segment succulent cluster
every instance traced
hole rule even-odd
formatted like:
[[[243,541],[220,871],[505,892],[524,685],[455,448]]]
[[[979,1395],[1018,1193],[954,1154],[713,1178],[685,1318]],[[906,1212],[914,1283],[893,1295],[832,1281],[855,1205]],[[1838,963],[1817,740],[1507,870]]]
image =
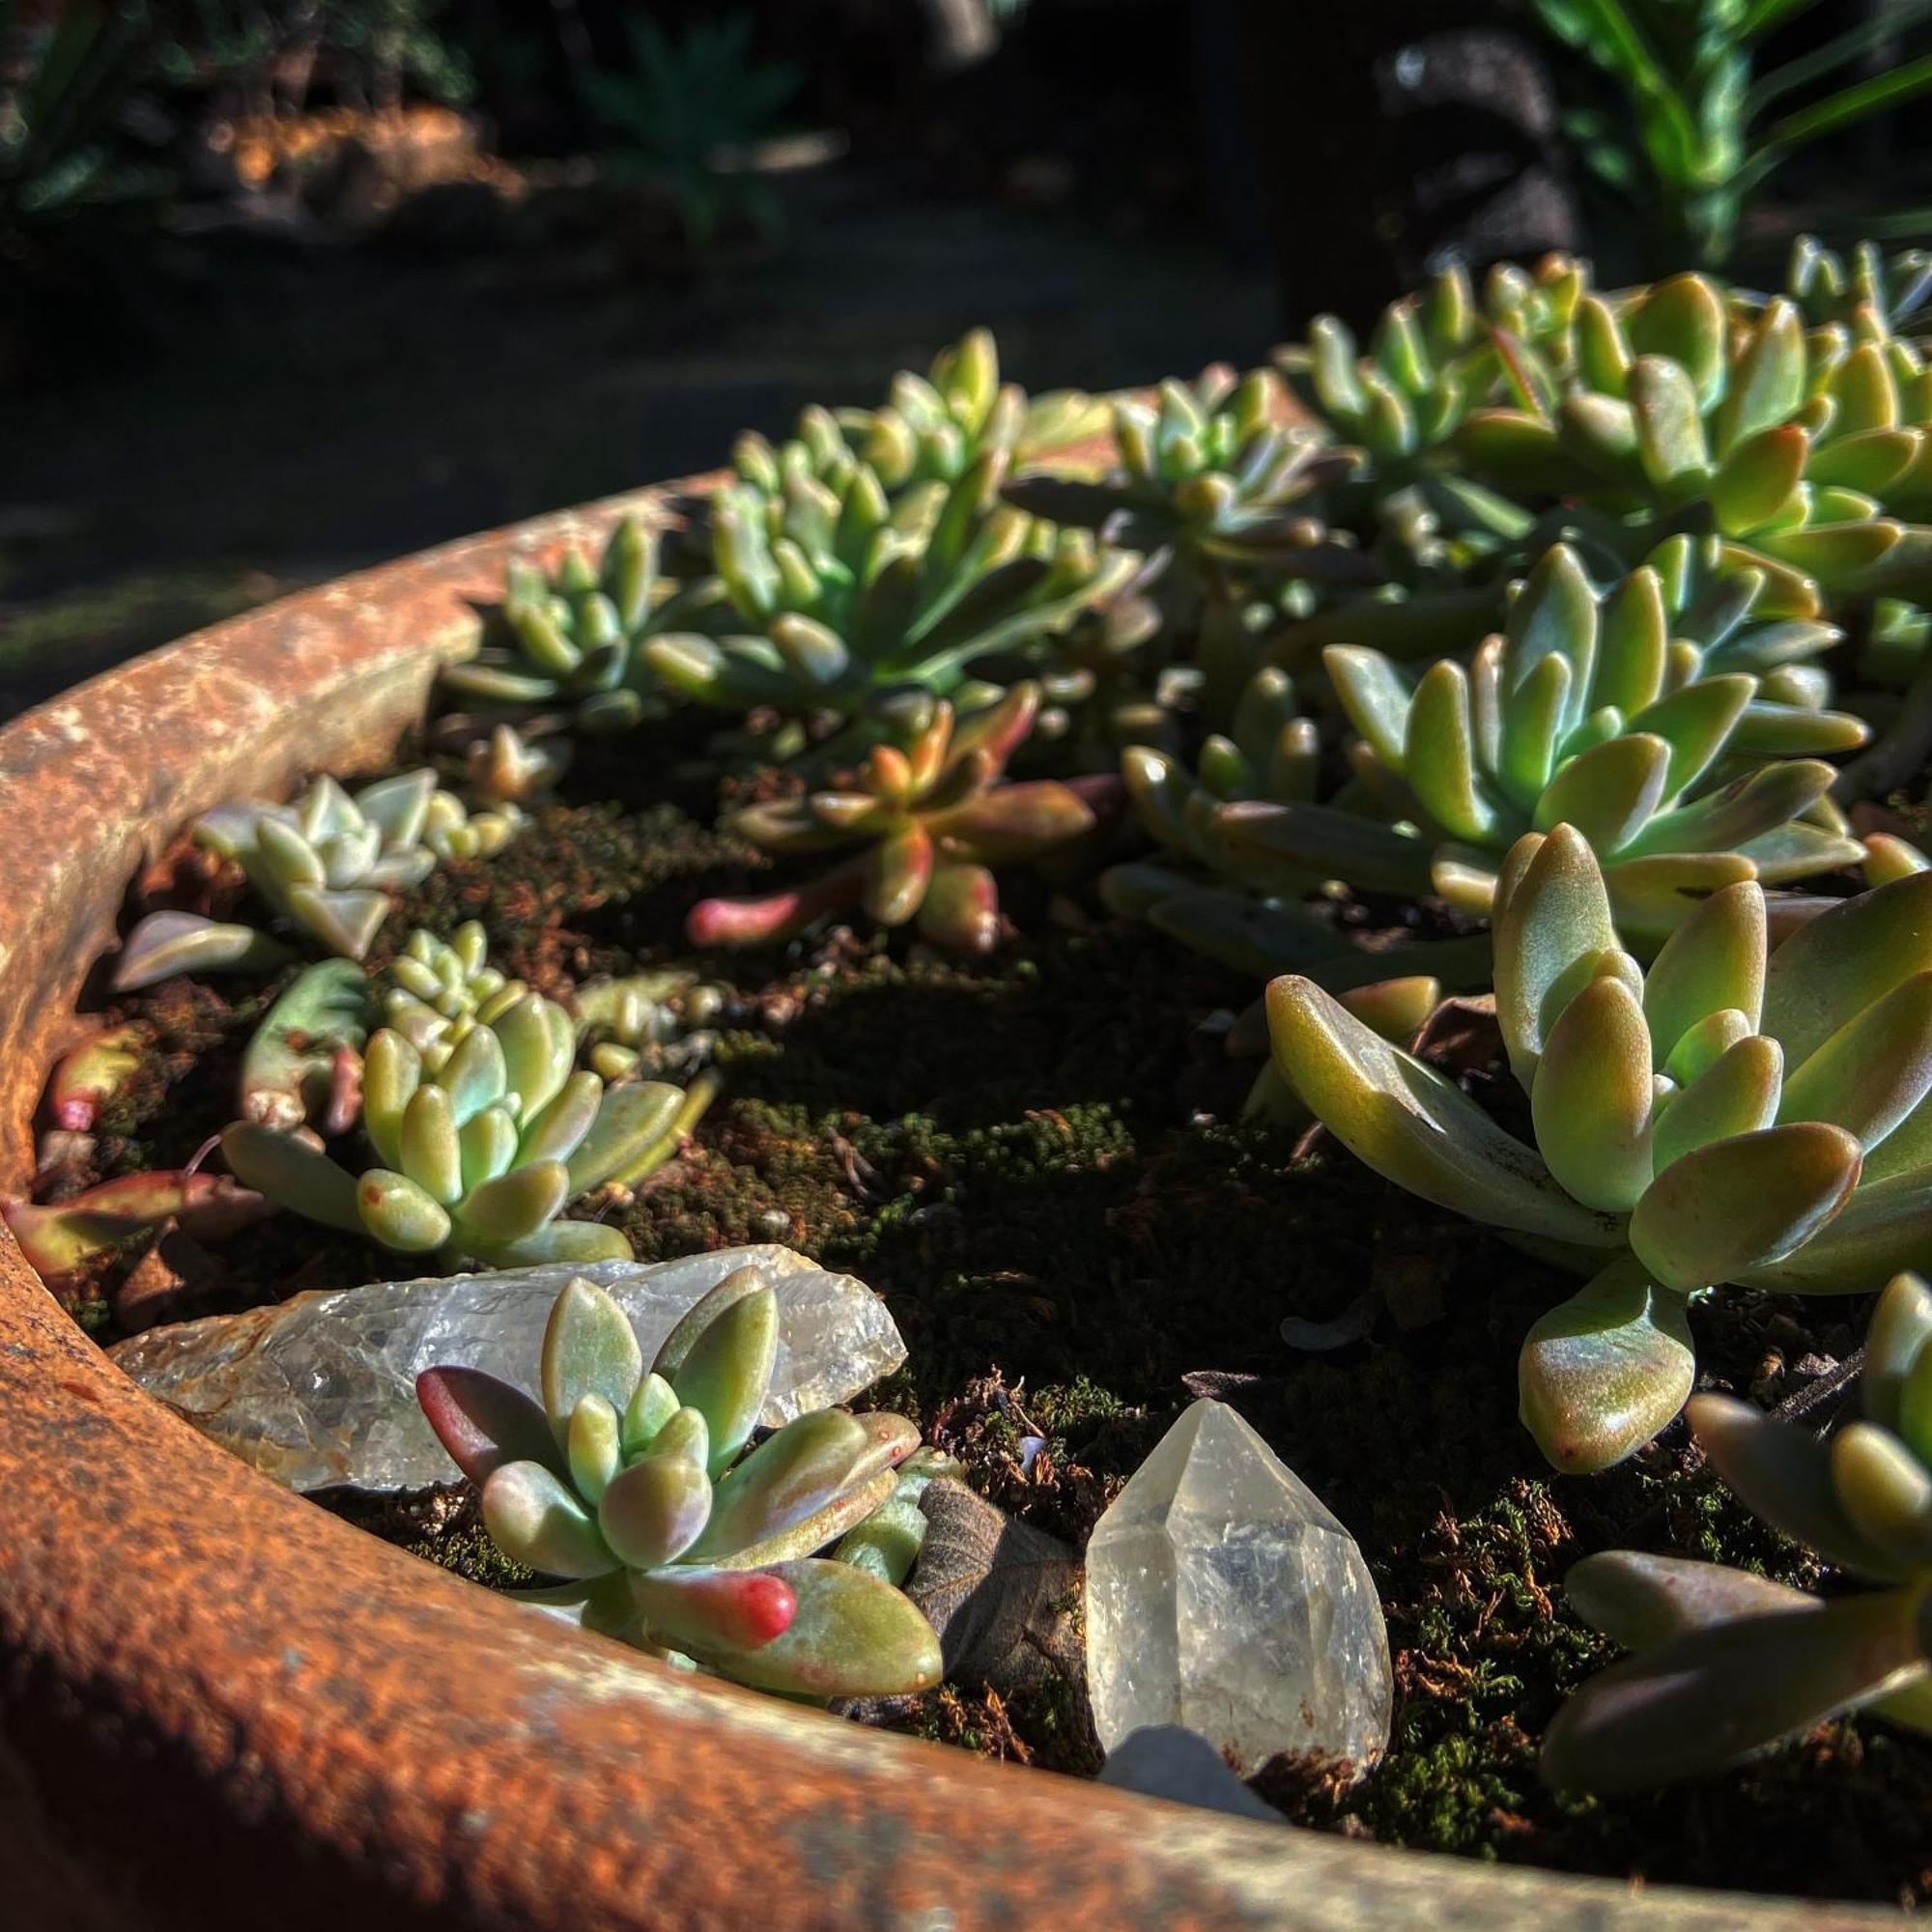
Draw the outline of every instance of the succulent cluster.
[[[1752,1514],[1836,1567],[1885,1587],[1825,1601],[1745,1570],[1627,1550],[1603,1551],[1573,1566],[1564,1582],[1571,1607],[1637,1655],[1588,1682],[1558,1714],[1545,1738],[1545,1774],[1559,1786],[1603,1791],[1648,1785],[1712,1771],[1846,1710],[1868,1708],[1897,1724],[1932,1731],[1932,1630],[1925,1605],[1932,1587],[1932,1293],[1918,1275],[1899,1273],[1881,1293],[1864,1342],[1861,1416],[1826,1437],[1728,1397],[1700,1394],[1689,1404],[1690,1424],[1710,1464]]]
[[[931,480],[891,497],[873,469],[859,463],[835,482],[794,472],[776,494],[743,482],[724,488],[712,505],[710,534],[714,563],[730,613],[713,636],[688,632],[652,639],[646,660],[662,680],[701,704],[741,712],[766,705],[793,715],[828,711],[849,716],[881,694],[911,685],[938,695],[954,690],[975,662],[1036,644],[1118,590],[1133,572],[1133,558],[1104,548],[1084,531],[1056,528],[999,501],[1006,456],[989,450],[951,481]]]
[[[729,821],[735,833],[766,850],[784,855],[859,845],[858,854],[806,885],[754,900],[706,899],[692,909],[688,934],[699,946],[747,946],[792,936],[823,919],[860,909],[889,928],[915,922],[922,936],[948,950],[981,953],[997,943],[999,914],[994,866],[1037,860],[1064,848],[1094,827],[1095,811],[1081,792],[1055,781],[1001,783],[1007,762],[1031,729],[1039,702],[1038,687],[1023,683],[986,711],[957,723],[951,704],[941,699],[904,752],[887,743],[874,747],[847,784],[781,805],[747,808]]]
[[[812,1700],[928,1689],[941,1676],[940,1643],[923,1615],[882,1573],[888,1562],[819,1556],[892,1502],[919,1431],[901,1416],[823,1409],[801,1413],[753,1444],[778,1352],[777,1295],[753,1267],[720,1282],[672,1330],[647,1371],[631,1323],[610,1294],[581,1277],[561,1291],[545,1332],[538,1402],[499,1380],[464,1367],[433,1367],[416,1383],[422,1409],[462,1472],[480,1487],[485,1527],[511,1560],[569,1583],[542,1600],[590,1627],[661,1653],[675,1653],[740,1683]]]
[[[1603,871],[1581,835],[1565,826],[1520,840],[1503,868],[1495,935],[1495,1007],[1513,1072],[1528,1095],[1535,1146],[1517,1141],[1451,1081],[1376,1034],[1305,978],[1284,977],[1268,988],[1267,1009],[1278,1070],[1310,1110],[1362,1160],[1414,1194],[1596,1268],[1590,1283],[1533,1327],[1519,1362],[1523,1420],[1554,1465],[1575,1471],[1606,1467],[1646,1441],[1681,1409],[1695,1375],[1685,1308],[1705,1288],[1729,1281],[1803,1293],[1871,1292],[1895,1271],[1932,1258],[1932,873],[1916,873],[1848,900],[1804,903],[1777,926],[1761,887],[1747,879],[1714,891],[1675,930],[1646,973],[1620,941]]]
[[[894,497],[921,484],[954,482],[982,458],[1023,462],[1065,447],[1106,427],[1106,407],[1078,392],[1059,391],[1032,400],[1018,386],[1001,382],[997,346],[990,331],[978,327],[937,356],[925,377],[904,370],[893,379],[886,403],[875,409],[805,409],[792,439],[776,445],[755,432],[748,432],[734,444],[732,468],[739,479],[770,497],[782,496],[790,484],[808,477],[839,489],[863,467]]]
[[[1863,854],[1825,797],[1836,774],[1818,754],[1856,749],[1869,734],[1859,719],[1807,704],[1808,687],[1761,675],[1762,668],[1815,655],[1835,634],[1816,622],[1754,620],[1762,577],[1695,572],[1693,545],[1681,541],[1600,593],[1575,549],[1559,544],[1541,558],[1510,606],[1503,631],[1481,643],[1468,666],[1439,658],[1417,677],[1380,651],[1334,644],[1323,655],[1328,677],[1356,735],[1349,748],[1358,811],[1305,801],[1236,803],[1217,813],[1216,836],[1250,858],[1375,891],[1437,894],[1463,912],[1490,913],[1502,856],[1521,835],[1567,823],[1583,835],[1604,865],[1620,924],[1632,943],[1652,949],[1708,892],[1746,877],[1780,885],[1856,863]]]
[[[661,572],[661,533],[629,515],[616,524],[595,566],[581,551],[571,551],[552,577],[530,562],[512,562],[497,622],[469,661],[448,668],[441,676],[445,690],[475,703],[518,711],[566,710],[576,727],[588,733],[624,729],[668,708],[665,695],[646,664],[640,647],[648,637],[684,626],[711,592],[704,582],[679,586]]]
[[[204,847],[241,866],[253,889],[286,923],[331,953],[354,960],[365,955],[391,906],[390,892],[422,883],[441,861],[492,857],[513,838],[521,821],[513,806],[470,814],[427,768],[377,781],[352,795],[327,775],[290,805],[253,802],[219,808],[196,820],[192,837]],[[282,949],[255,929],[179,911],[150,914],[128,937],[113,980],[118,991],[140,988],[179,973],[251,970],[285,957]]]
[[[361,1122],[379,1163],[357,1177],[305,1139],[252,1120],[239,1121],[222,1135],[223,1154],[236,1177],[275,1204],[407,1254],[432,1251],[503,1266],[534,1262],[629,1259],[632,1250],[620,1232],[598,1222],[558,1219],[569,1203],[610,1181],[628,1181],[657,1163],[690,1124],[687,1093],[665,1083],[632,1081],[610,1087],[593,1071],[574,1069],[577,1031],[565,1009],[512,982],[478,991],[494,969],[438,984],[451,1014],[401,984],[387,994],[392,1023],[370,1034],[361,1070]],[[420,957],[404,956],[395,969],[437,970]]]
[[[1258,565],[1294,577],[1361,582],[1374,575],[1363,561],[1333,542],[1324,523],[1308,512],[1310,493],[1351,470],[1353,455],[1321,445],[1312,432],[1288,425],[1280,381],[1270,370],[1245,376],[1215,366],[1191,385],[1167,381],[1152,405],[1132,398],[1117,404],[1112,416],[1117,464],[1106,476],[1093,481],[1044,474],[1022,476],[1007,487],[1008,500],[1043,518],[1098,531],[1110,544],[1147,555],[1177,555],[1209,585],[1220,585],[1228,569]]]
[[[1481,478],[1512,493],[1562,497],[1601,518],[1603,528],[1652,532],[1664,518],[1719,532],[1735,557],[1766,573],[1769,605],[1783,614],[1816,615],[1820,592],[1932,597],[1932,531],[1916,520],[1932,513],[1932,379],[1918,351],[1863,303],[1851,316],[1807,329],[1796,304],[1779,298],[1746,315],[1712,279],[1687,273],[1620,299],[1590,295],[1579,300],[1564,355],[1548,365],[1546,395],[1471,412],[1455,436],[1455,454]]]

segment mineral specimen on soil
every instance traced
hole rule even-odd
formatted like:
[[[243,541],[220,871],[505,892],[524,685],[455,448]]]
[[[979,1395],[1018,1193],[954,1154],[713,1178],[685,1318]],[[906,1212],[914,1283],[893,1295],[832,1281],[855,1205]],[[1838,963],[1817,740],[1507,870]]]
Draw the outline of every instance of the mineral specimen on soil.
[[[1392,1701],[1391,1673],[1382,1612],[1364,1560],[1349,1532],[1233,1408],[1205,1398],[1184,1412],[1095,1525],[1088,1552],[1085,1593],[1089,1685],[1098,1736],[1111,1751],[1140,1726],[1179,1723],[1198,1733],[1247,1776],[1280,1751],[1316,1752],[1363,1766],[1386,1745]]]
[[[781,1317],[778,1360],[760,1423],[776,1427],[801,1412],[846,1402],[904,1360],[905,1347],[885,1304],[858,1279],[826,1271],[782,1246],[758,1244],[651,1264],[612,1262],[576,1266],[561,1264],[303,1293],[282,1304],[147,1331],[116,1346],[111,1358],[132,1378],[218,1442],[275,1479],[300,1491],[343,1484],[369,1490],[408,1490],[455,1480],[457,1473],[419,1411],[413,1386],[417,1373],[439,1363],[478,1368],[526,1389],[533,1388],[545,1326],[559,1290],[573,1277],[586,1277],[612,1293],[631,1320],[647,1362],[684,1312],[726,1275],[750,1264],[764,1269],[776,1290]]]

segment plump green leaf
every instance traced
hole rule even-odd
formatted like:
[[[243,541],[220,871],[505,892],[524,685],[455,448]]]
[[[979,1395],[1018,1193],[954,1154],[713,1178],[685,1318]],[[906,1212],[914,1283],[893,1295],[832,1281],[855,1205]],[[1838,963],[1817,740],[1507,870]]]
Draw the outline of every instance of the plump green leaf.
[[[1755,1024],[1761,1008],[1767,939],[1764,895],[1755,883],[1740,883],[1720,889],[1697,905],[1668,938],[1646,975],[1643,1003],[1660,1064],[1666,1062],[1686,1034],[1711,1014],[1735,1008]]]
[[[1780,1120],[1826,1122],[1841,1126],[1869,1150],[1885,1140],[1932,1091],[1932,968],[1913,976],[1855,1015],[1792,1069],[1785,1082]]]
[[[751,1452],[717,1483],[710,1521],[690,1553],[694,1562],[726,1557],[812,1515],[847,1484],[868,1448],[868,1435],[853,1417],[840,1409],[825,1409],[799,1415]]]
[[[588,1394],[599,1394],[621,1414],[626,1409],[643,1371],[641,1352],[628,1319],[612,1296],[588,1279],[577,1278],[566,1285],[554,1305],[547,1323],[540,1362],[540,1388],[545,1410],[559,1447],[566,1445],[569,1421],[580,1401]]]
[[[1858,1181],[1862,1155],[1856,1138],[1835,1126],[1807,1122],[1776,1126],[1702,1147],[1685,1154],[1658,1175],[1630,1218],[1631,1246],[1662,1284],[1685,1292],[1737,1279],[1744,1271],[1782,1257],[1801,1246],[1840,1209]]]
[[[1494,941],[1496,1012],[1516,1076],[1526,1089],[1531,1085],[1547,1031],[1558,1014],[1545,1010],[1552,989],[1569,980],[1579,962],[1617,947],[1605,880],[1587,841],[1571,827],[1559,826],[1546,837],[1524,838],[1512,851],[1509,864],[1518,870],[1514,886],[1506,869],[1497,911]]]
[[[1564,1601],[1574,1613],[1628,1649],[1642,1652],[1691,1630],[1753,1615],[1807,1609],[1817,1602],[1801,1591],[1756,1574],[1714,1563],[1615,1548],[1586,1556],[1571,1566],[1563,1577]]]
[[[1801,1610],[1776,1611],[1696,1629],[1589,1681],[1558,1713],[1546,1736],[1542,1763],[1545,1776],[1560,1788],[1613,1792],[1662,1783],[1720,1768],[1774,1741],[1926,1676],[1928,1666],[1919,1653],[1916,1606],[1911,1592],[1893,1592],[1849,1598]]]
[[[755,1688],[813,1698],[907,1694],[936,1685],[944,1671],[939,1642],[924,1617],[904,1594],[856,1565],[805,1557],[766,1571],[793,1589],[796,1611],[783,1634],[754,1650],[713,1656],[728,1676]]]
[[[1724,1139],[1758,1132],[1774,1124],[1777,1119],[1783,1056],[1776,1041],[1751,1034],[1734,1041],[1669,1100],[1656,1123],[1650,1151],[1654,1170],[1659,1173],[1694,1150]]]
[[[777,1357],[779,1327],[777,1296],[767,1284],[724,1303],[689,1347],[675,1372],[674,1386],[680,1403],[703,1412],[709,1429],[708,1471],[714,1478],[720,1475],[750,1438],[761,1410]]]
[[[613,1569],[616,1560],[603,1541],[587,1510],[550,1468],[531,1462],[513,1462],[497,1467],[486,1480],[481,1496],[485,1527],[503,1554],[543,1574],[567,1577],[590,1577]]]
[[[1618,1463],[1653,1437],[1681,1409],[1694,1383],[1695,1368],[1684,1296],[1653,1283],[1634,1257],[1615,1260],[1572,1298],[1539,1319],[1526,1337],[1519,1362],[1520,1416],[1553,1467],[1572,1473],[1595,1472]]]
[[[1619,979],[1606,977],[1595,980],[1572,1000],[1549,1032],[1532,1082],[1532,1115],[1538,1150],[1556,1180],[1584,1205],[1613,1213],[1633,1209],[1653,1176],[1648,1132],[1653,1107],[1651,1042],[1637,996]]]
[[[1928,1359],[1928,1343],[1932,1343],[1932,1289],[1918,1275],[1903,1272],[1892,1279],[1880,1295],[1867,1327],[1861,1381],[1862,1406],[1868,1419],[1904,1436],[1923,1456],[1932,1448],[1932,1438],[1923,1427],[1932,1412],[1906,1420],[1903,1413],[1906,1390],[1918,1380],[1918,1368]],[[1932,1386],[1922,1392],[1932,1398]]]
[[[1310,980],[1290,976],[1272,981],[1266,996],[1274,1063],[1303,1101],[1351,1151],[1388,1179],[1435,1203],[1487,1223],[1587,1245],[1612,1245],[1620,1239],[1621,1222],[1586,1209],[1564,1193],[1537,1154],[1503,1131],[1470,1099],[1437,1072],[1383,1039]]]
[[[566,1450],[572,1487],[582,1500],[595,1507],[623,1463],[619,1416],[605,1397],[592,1393],[581,1398],[570,1419]]]
[[[538,1463],[561,1475],[565,1470],[542,1408],[526,1393],[479,1370],[454,1366],[430,1368],[417,1377],[415,1390],[424,1415],[451,1459],[469,1481],[480,1485],[498,1467],[521,1460]]]
[[[322,1224],[356,1234],[364,1232],[355,1178],[326,1154],[291,1135],[249,1122],[235,1122],[221,1135],[222,1155],[233,1175],[249,1188]]]
[[[712,1488],[701,1464],[682,1455],[652,1453],[613,1475],[597,1504],[597,1521],[605,1542],[615,1555],[629,1567],[642,1571],[654,1570],[685,1553],[703,1529],[711,1509]]]
[[[451,1223],[447,1211],[409,1176],[381,1168],[366,1170],[355,1182],[355,1203],[365,1232],[384,1245],[403,1253],[425,1253],[440,1247],[450,1236]]]
[[[1766,976],[1762,1026],[1784,1045],[1789,1065],[1799,1066],[1849,1019],[1911,977],[1932,967],[1932,871],[1913,874],[1843,901],[1804,924],[1772,953]]]
[[[632,1595],[655,1635],[677,1649],[717,1662],[739,1657],[773,1642],[792,1621],[798,1603],[791,1582],[771,1572],[737,1572],[677,1567],[631,1577]]]

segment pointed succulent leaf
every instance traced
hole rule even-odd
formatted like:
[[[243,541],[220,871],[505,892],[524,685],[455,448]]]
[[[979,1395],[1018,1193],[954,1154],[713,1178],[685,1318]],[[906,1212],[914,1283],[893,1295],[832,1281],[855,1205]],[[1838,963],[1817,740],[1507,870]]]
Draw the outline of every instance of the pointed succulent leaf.
[[[807,1516],[717,1560],[718,1566],[735,1569],[764,1569],[774,1564],[814,1554],[828,1547],[873,1515],[893,1497],[898,1481],[896,1470],[889,1467],[850,1478],[845,1486]]]
[[[327,1155],[291,1135],[249,1122],[237,1122],[224,1130],[221,1139],[223,1156],[231,1172],[249,1189],[327,1226],[356,1234],[363,1232],[355,1178]]]
[[[1605,858],[1614,857],[1633,841],[1652,818],[1664,797],[1672,760],[1672,749],[1662,737],[1633,731],[1591,747],[1564,764],[1539,801],[1534,815],[1535,830],[1548,833],[1562,825],[1572,828]]]
[[[1562,1580],[1567,1606],[1594,1628],[1629,1649],[1643,1652],[1691,1630],[1759,1614],[1807,1609],[1817,1602],[1801,1591],[1755,1574],[1714,1563],[1621,1549],[1595,1552],[1572,1565]]]
[[[1659,1064],[1667,1061],[1682,1038],[1711,1014],[1735,1008],[1754,1024],[1761,1009],[1767,941],[1764,895],[1754,883],[1738,883],[1714,893],[1697,906],[1666,941],[1646,976],[1643,996],[1646,1018],[1656,1044]]]
[[[139,990],[185,972],[205,973],[268,971],[291,957],[288,949],[265,934],[245,925],[216,922],[196,914],[170,910],[148,914],[128,935],[117,959],[110,986],[117,992]]]
[[[1799,1066],[1849,1019],[1915,975],[1932,967],[1932,872],[1916,873],[1842,901],[1802,927],[1774,952],[1767,966],[1762,1026],[1784,1045],[1790,1065]]]
[[[1920,1415],[1921,1398],[1915,1398],[1915,1413],[1909,1425],[1904,1418],[1905,1391],[1919,1379],[1919,1365],[1932,1357],[1932,1289],[1918,1275],[1903,1272],[1892,1279],[1881,1294],[1867,1327],[1861,1381],[1862,1406],[1867,1419],[1903,1436],[1922,1456],[1932,1445],[1923,1424],[1932,1418],[1932,1409]],[[1932,1398],[1932,1385],[1922,1395]]]
[[[710,1520],[690,1554],[694,1562],[726,1557],[812,1515],[847,1485],[869,1444],[863,1426],[843,1410],[826,1409],[799,1415],[753,1450],[717,1483]]]
[[[640,1456],[652,1447],[664,1428],[678,1411],[678,1400],[668,1381],[655,1372],[648,1372],[639,1381],[621,1417],[621,1444],[624,1456],[629,1460]]]
[[[473,1484],[482,1485],[497,1467],[519,1461],[542,1464],[561,1476],[566,1466],[555,1446],[542,1409],[526,1393],[481,1371],[458,1366],[429,1368],[416,1378],[416,1395],[426,1419],[457,1467]]]
[[[679,1566],[629,1578],[635,1601],[653,1634],[676,1649],[712,1659],[736,1658],[772,1642],[785,1631],[796,1611],[796,1595],[789,1581],[771,1572],[732,1572]]]
[[[541,1354],[540,1382],[543,1406],[559,1447],[567,1445],[570,1417],[584,1395],[599,1394],[621,1414],[633,1396],[643,1370],[640,1349],[627,1317],[612,1296],[589,1280],[578,1277],[561,1290],[549,1317]]]
[[[708,1473],[715,1478],[722,1474],[751,1436],[761,1411],[777,1357],[779,1327],[777,1297],[770,1286],[761,1284],[753,1292],[724,1302],[689,1347],[671,1378],[680,1403],[703,1413],[709,1429]]]
[[[1562,1707],[1546,1736],[1542,1760],[1545,1776],[1561,1788],[1610,1791],[1639,1788],[1720,1768],[1776,1740],[1925,1677],[1914,1600],[1907,1591],[1846,1598],[1804,1610],[1777,1611],[1696,1629],[1591,1680]]]
[[[1477,1105],[1439,1073],[1383,1039],[1310,980],[1290,975],[1271,982],[1266,998],[1274,1061],[1282,1075],[1331,1132],[1377,1172],[1421,1197],[1489,1224],[1586,1245],[1612,1245],[1619,1237],[1619,1222],[1582,1208],[1563,1191],[1537,1154],[1499,1128]]]
[[[1496,916],[1494,981],[1497,1016],[1518,1080],[1527,1088],[1532,1081],[1548,1030],[1559,1012],[1547,1010],[1552,990],[1568,983],[1579,962],[1615,948],[1617,939],[1602,871],[1585,838],[1571,827],[1559,826],[1546,837],[1524,838],[1512,849]]]
[[[1932,1564],[1932,1473],[1900,1437],[1867,1420],[1853,1420],[1838,1431],[1830,1441],[1833,1483],[1841,1508],[1854,1528],[1906,1574],[1922,1572]]]
[[[531,1462],[512,1462],[494,1469],[482,1488],[482,1512],[486,1529],[504,1555],[543,1574],[568,1577],[591,1577],[615,1568],[615,1559],[604,1542],[588,1511],[550,1468]]]
[[[1782,1121],[1831,1122],[1859,1138],[1865,1150],[1878,1146],[1932,1093],[1932,968],[1901,982],[1845,1023],[1792,1070],[1786,1080],[1778,1116]]]
[[[1861,1185],[1838,1214],[1803,1244],[1778,1259],[1750,1268],[1740,1278],[1745,1285],[1796,1293],[1876,1293],[1900,1269],[1932,1270],[1932,1172],[1921,1169],[1889,1174]],[[1876,1150],[1875,1164],[1909,1129],[1899,1129]]]
[[[581,1398],[570,1419],[566,1450],[571,1484],[581,1499],[595,1507],[623,1463],[619,1416],[605,1397],[592,1393]]]
[[[581,1196],[632,1168],[642,1155],[670,1130],[685,1098],[685,1091],[666,1082],[629,1081],[604,1089],[590,1128],[568,1157],[569,1198]]]
[[[1686,1410],[1694,1435],[1720,1478],[1753,1515],[1834,1563],[1868,1577],[1887,1578],[1896,1574],[1886,1551],[1853,1524],[1837,1494],[1828,1444],[1799,1425],[1775,1420],[1748,1404],[1725,1396],[1703,1394],[1690,1399]]]
[[[1614,1261],[1567,1301],[1539,1319],[1526,1336],[1519,1362],[1520,1415],[1552,1466],[1569,1473],[1592,1473],[1617,1463],[1647,1442],[1678,1413],[1694,1385],[1695,1364],[1684,1296],[1655,1283],[1633,1256]]]
[[[1650,1155],[1659,1174],[1684,1155],[1718,1141],[1758,1132],[1775,1124],[1778,1111],[1783,1055],[1776,1042],[1755,1034],[1737,1038],[1669,1100],[1655,1123]]]
[[[1578,1201],[1608,1213],[1633,1208],[1652,1178],[1649,1133],[1653,1105],[1651,1041],[1637,996],[1617,977],[1596,978],[1571,1001],[1549,1032],[1530,1088],[1536,1144],[1553,1178]]]

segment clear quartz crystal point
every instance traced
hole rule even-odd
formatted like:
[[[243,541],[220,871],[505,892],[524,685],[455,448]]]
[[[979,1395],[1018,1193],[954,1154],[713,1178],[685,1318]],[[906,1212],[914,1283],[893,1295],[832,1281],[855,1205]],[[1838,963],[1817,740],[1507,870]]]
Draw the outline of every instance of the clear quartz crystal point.
[[[904,1361],[905,1346],[883,1301],[856,1278],[824,1270],[788,1248],[768,1244],[712,1252],[654,1264],[626,1262],[545,1265],[302,1293],[284,1303],[145,1331],[110,1350],[116,1366],[208,1435],[276,1480],[300,1491],[341,1484],[372,1490],[408,1490],[455,1481],[458,1474],[419,1411],[413,1381],[422,1369],[443,1364],[475,1368],[534,1392],[544,1331],[555,1297],[570,1279],[584,1277],[608,1290],[626,1310],[647,1364],[685,1311],[726,1276],[746,1265],[758,1265],[776,1292],[781,1321],[777,1361],[761,1423],[775,1427],[807,1410],[845,1403]]]
[[[1236,1412],[1208,1398],[1186,1409],[1098,1521],[1088,1548],[1085,1588],[1087,1659],[1094,1715],[1101,1742],[1110,1751],[1141,1725],[1180,1724],[1202,1735],[1246,1776],[1280,1751],[1313,1751],[1365,1765],[1387,1745],[1393,1683],[1383,1617],[1365,1561],[1350,1533]]]

